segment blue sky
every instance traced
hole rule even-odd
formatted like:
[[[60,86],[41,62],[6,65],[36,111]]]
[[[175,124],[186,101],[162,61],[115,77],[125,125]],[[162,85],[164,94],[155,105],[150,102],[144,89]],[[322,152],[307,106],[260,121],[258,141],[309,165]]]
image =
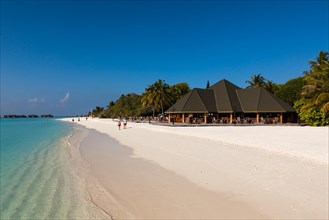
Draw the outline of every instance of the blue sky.
[[[292,78],[300,76],[304,70],[310,69],[307,63],[310,59],[315,59],[319,51],[328,51],[329,7],[328,0],[252,1],[108,1],[13,1],[1,0],[1,114],[39,114],[48,113],[56,115],[72,115],[86,113],[97,105],[106,106],[111,100],[115,101],[120,95],[132,92],[140,94],[144,89],[158,79],[162,79],[169,83],[188,82],[191,87],[205,88],[208,79],[212,84],[224,78],[241,87],[245,87],[252,74],[260,74],[276,83],[283,83]]]

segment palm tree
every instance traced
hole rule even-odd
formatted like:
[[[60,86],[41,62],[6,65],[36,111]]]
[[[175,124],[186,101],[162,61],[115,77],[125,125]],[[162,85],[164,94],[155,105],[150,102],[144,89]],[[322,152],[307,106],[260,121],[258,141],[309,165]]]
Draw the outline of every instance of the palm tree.
[[[302,89],[301,94],[302,99],[296,102],[295,105],[297,111],[300,117],[308,123],[315,126],[322,125],[329,125],[329,57],[328,53],[324,52],[320,52],[318,57],[316,61],[311,60],[309,63],[311,67],[311,69],[308,74],[304,77],[305,85]]]
[[[154,100],[152,96],[151,95],[151,91],[152,93],[150,86],[149,87],[145,89],[145,91],[142,95],[141,101],[142,103],[143,108],[144,107],[148,107],[146,108],[150,107],[152,110],[152,114],[154,118],[155,114],[155,109],[156,111]]]
[[[253,88],[264,87],[266,83],[266,79],[260,74],[257,75],[255,74],[252,76],[250,81],[248,80],[244,83],[248,83],[250,85],[246,88]]]
[[[323,63],[324,62],[328,62],[328,52],[326,52],[320,51],[318,57],[317,55],[316,61],[310,60],[309,63],[311,67],[312,70],[317,68],[321,66]]]
[[[324,113],[329,112],[329,53],[321,51],[318,56],[316,61],[311,60],[309,63],[311,66],[311,70],[309,74],[305,78],[306,84],[303,88],[301,95],[308,100],[305,107],[309,106],[318,105]]]
[[[154,115],[154,111],[160,108],[163,115],[164,111],[164,107],[171,103],[170,102],[172,98],[170,91],[170,86],[163,80],[158,79],[154,84],[150,85],[145,89],[145,93],[142,96],[142,102],[143,106],[148,106],[152,107],[153,113],[153,117]]]
[[[170,86],[163,80],[158,79],[153,85],[153,95],[152,95],[154,99],[155,105],[161,109],[162,115],[164,114],[164,106],[166,106],[169,104],[170,104],[172,97],[170,91]]]

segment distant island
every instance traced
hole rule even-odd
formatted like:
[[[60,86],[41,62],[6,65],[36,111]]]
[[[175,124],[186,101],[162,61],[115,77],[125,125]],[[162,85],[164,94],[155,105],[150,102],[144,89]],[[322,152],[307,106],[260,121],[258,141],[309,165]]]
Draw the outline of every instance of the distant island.
[[[45,118],[49,118],[54,117],[53,115],[49,114],[46,114],[42,115],[38,116],[40,115],[4,115],[3,118],[40,118],[38,117]]]

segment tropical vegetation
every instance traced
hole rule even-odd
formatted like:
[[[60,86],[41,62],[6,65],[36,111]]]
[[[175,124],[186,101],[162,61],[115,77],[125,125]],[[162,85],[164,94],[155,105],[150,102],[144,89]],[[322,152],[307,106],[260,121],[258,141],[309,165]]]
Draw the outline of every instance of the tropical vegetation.
[[[144,93],[142,95],[142,105],[147,108],[151,108],[153,117],[155,116],[155,112],[159,112],[159,110],[163,116],[164,114],[164,110],[168,109],[170,106],[174,104],[177,100],[181,98],[187,93],[191,90],[190,89],[189,85],[185,82],[178,83],[171,86],[168,84],[163,80],[157,80],[154,84],[150,85],[146,88]]]
[[[244,82],[248,84],[247,88],[264,88],[273,93],[277,90],[277,86],[272,80],[268,80],[264,78],[261,74],[253,74],[250,80],[247,80]]]
[[[96,106],[95,109],[94,109],[90,112],[87,114],[92,116],[95,117],[99,117],[102,112],[103,112],[104,108],[99,106]]]
[[[128,117],[136,117],[145,114],[145,109],[142,107],[141,102],[141,96],[137,94],[133,93],[130,93],[125,95],[121,95],[117,101],[115,102],[111,101],[107,107],[102,113],[100,113],[99,117],[103,118],[107,118]]]
[[[329,56],[328,52],[323,52],[321,51],[317,57],[316,61],[311,60],[309,63],[311,68],[309,72],[304,76],[305,84],[302,89],[300,94],[302,98],[296,102],[294,107],[295,107],[301,119],[307,123],[315,126],[322,125],[329,125]]]
[[[252,75],[252,76],[250,80],[246,80],[246,83],[250,85],[247,86],[247,88],[255,88],[264,87],[266,83],[266,79],[260,74],[256,74]]]
[[[164,112],[164,108],[165,108],[171,104],[172,96],[173,95],[170,89],[170,85],[164,82],[166,81],[159,79],[154,84],[150,85],[146,88],[144,93],[142,95],[142,103],[144,107],[150,107],[152,108],[153,116],[155,111],[160,109],[163,116]]]
[[[87,115],[91,115],[95,117],[107,118],[128,117],[134,117],[150,115],[154,117],[159,113],[164,114],[164,111],[168,108],[187,93],[190,89],[189,85],[185,82],[178,83],[171,86],[163,80],[159,79],[154,83],[146,87],[144,92],[140,95],[134,93],[130,93],[125,95],[121,95],[117,101],[111,101],[106,108],[102,108],[98,106],[94,109]]]
[[[304,77],[298,77],[289,80],[284,84],[282,84],[276,85],[276,90],[275,88],[274,94],[281,99],[292,106],[294,106],[295,102],[301,99],[301,93],[303,86],[304,88],[305,82]]]

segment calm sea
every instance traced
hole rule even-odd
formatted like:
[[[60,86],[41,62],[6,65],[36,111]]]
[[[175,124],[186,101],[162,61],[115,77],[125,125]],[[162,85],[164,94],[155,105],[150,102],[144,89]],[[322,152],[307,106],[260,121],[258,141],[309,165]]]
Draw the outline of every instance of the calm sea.
[[[77,179],[70,165],[69,155],[66,143],[72,132],[72,128],[70,124],[57,121],[53,119],[0,119],[1,131],[1,152],[0,201],[1,205],[0,214],[0,219],[73,219],[92,218],[92,213],[94,208],[91,203],[87,200],[86,193],[82,187],[77,187]]]

